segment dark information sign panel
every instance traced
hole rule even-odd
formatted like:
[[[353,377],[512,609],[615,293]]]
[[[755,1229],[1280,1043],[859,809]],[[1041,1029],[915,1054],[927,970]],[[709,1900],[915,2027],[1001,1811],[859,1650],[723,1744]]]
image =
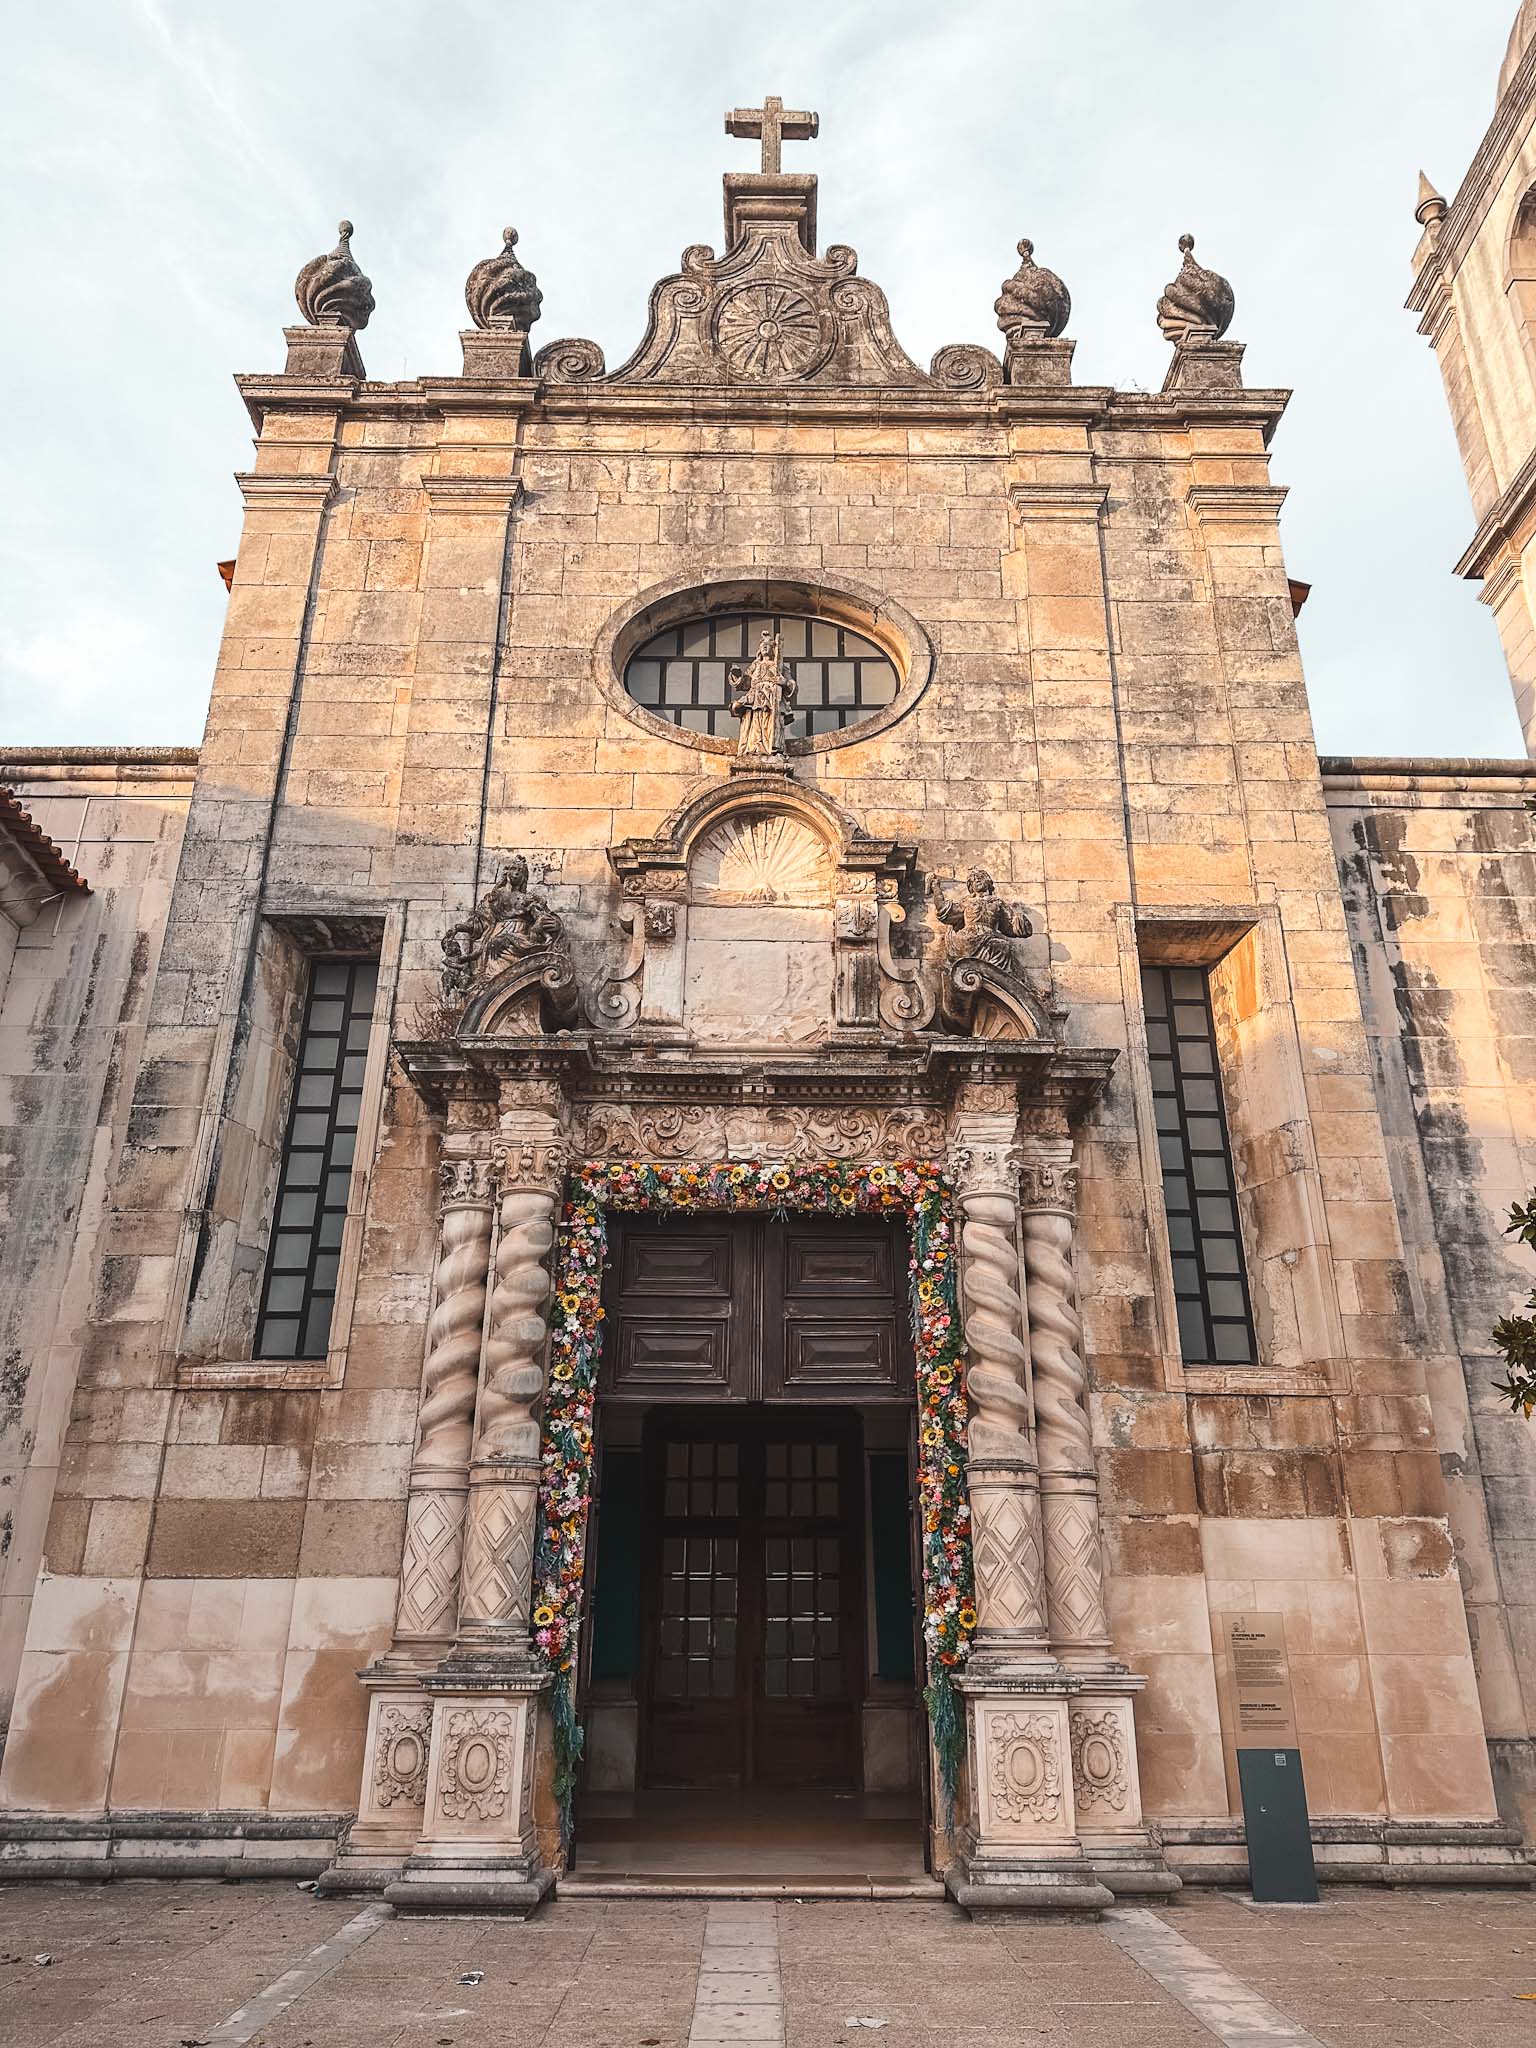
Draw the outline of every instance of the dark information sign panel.
[[[1221,1615],[1220,1626],[1232,1682],[1238,1765],[1253,1898],[1260,1903],[1316,1903],[1318,1894],[1300,1749],[1298,1743],[1282,1614],[1245,1611]]]

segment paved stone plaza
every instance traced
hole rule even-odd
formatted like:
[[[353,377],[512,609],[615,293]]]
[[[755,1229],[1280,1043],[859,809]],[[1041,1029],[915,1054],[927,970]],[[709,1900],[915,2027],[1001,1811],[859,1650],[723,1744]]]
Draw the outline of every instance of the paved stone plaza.
[[[556,1902],[528,1924],[478,1918],[394,1919],[384,1907],[317,1898],[284,1885],[125,1884],[97,1888],[14,1886],[0,1891],[0,2043],[6,2048],[233,2048],[686,2048],[736,2041],[818,2048],[875,2037],[886,2048],[1008,2048],[1021,2043],[1070,2043],[1072,2048],[1193,2048],[1212,2039],[1254,2048],[1481,2048],[1536,2038],[1536,1919],[1529,1897],[1519,1893],[1334,1891],[1316,1911],[1255,1910],[1235,1894],[1197,1892],[1159,1913],[1122,1908],[1098,1926],[1029,1921],[980,1927],[948,1904],[744,1903],[645,1900]]]

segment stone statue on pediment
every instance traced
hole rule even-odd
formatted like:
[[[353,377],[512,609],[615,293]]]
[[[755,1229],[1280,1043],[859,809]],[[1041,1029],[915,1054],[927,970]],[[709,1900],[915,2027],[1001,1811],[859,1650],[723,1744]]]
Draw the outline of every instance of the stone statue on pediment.
[[[541,895],[529,889],[530,867],[524,856],[516,855],[502,865],[494,885],[464,919],[452,926],[441,942],[444,959],[441,982],[445,1000],[464,1000],[506,960],[566,948],[564,922]]]
[[[936,915],[946,929],[945,960],[980,959],[1004,970],[1013,966],[1012,940],[1030,936],[1033,927],[1025,911],[999,896],[993,876],[980,866],[971,868],[962,883],[941,877],[935,883]]]

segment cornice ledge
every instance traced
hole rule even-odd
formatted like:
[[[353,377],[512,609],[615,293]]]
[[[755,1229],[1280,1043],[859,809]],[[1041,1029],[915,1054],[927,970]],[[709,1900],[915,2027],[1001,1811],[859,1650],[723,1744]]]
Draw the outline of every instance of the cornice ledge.
[[[509,512],[521,501],[525,488],[521,480],[516,478],[430,475],[422,478],[422,487],[433,509],[471,513],[480,512],[489,514]]]
[[[1203,527],[1221,524],[1250,524],[1276,521],[1288,494],[1288,486],[1195,484],[1190,486],[1186,495],[1186,502],[1197,523]]]
[[[1022,521],[1097,521],[1108,505],[1109,486],[1094,482],[1016,482],[1009,486],[1007,494],[1017,517]]]
[[[247,505],[276,510],[323,510],[333,502],[338,490],[337,480],[333,475],[313,476],[285,476],[237,471],[235,478]]]
[[[1289,388],[1246,388],[1226,395],[1179,390],[1153,393],[1115,391],[1108,409],[1107,422],[1110,426],[1238,424],[1259,425],[1267,446],[1292,396]]]
[[[1487,576],[1494,564],[1500,548],[1506,545],[1518,549],[1528,534],[1536,498],[1536,453],[1525,461],[1479,525],[1470,544],[1455,565],[1455,574],[1475,581]]]

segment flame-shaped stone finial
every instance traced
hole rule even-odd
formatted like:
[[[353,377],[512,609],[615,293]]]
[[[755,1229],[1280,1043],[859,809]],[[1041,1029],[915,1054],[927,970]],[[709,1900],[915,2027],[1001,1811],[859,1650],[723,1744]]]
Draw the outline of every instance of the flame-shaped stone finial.
[[[484,330],[519,330],[526,333],[539,317],[543,298],[535,276],[512,254],[518,239],[517,231],[509,226],[503,230],[503,250],[473,266],[466,283],[466,302],[475,327]]]
[[[345,328],[355,332],[366,327],[375,305],[370,282],[353,259],[350,248],[352,222],[344,220],[339,223],[339,239],[336,249],[305,264],[295,282],[295,294],[303,319],[311,326]]]
[[[1025,344],[1032,339],[1054,339],[1062,334],[1071,313],[1071,295],[1056,273],[1035,263],[1033,242],[1026,238],[1016,245],[1022,261],[1016,273],[1005,281],[995,305],[998,326],[1012,345]]]
[[[1224,335],[1233,317],[1236,301],[1229,281],[1194,261],[1194,237],[1185,233],[1178,242],[1184,257],[1179,274],[1166,288],[1158,303],[1157,316],[1160,331],[1175,347],[1215,341]]]

